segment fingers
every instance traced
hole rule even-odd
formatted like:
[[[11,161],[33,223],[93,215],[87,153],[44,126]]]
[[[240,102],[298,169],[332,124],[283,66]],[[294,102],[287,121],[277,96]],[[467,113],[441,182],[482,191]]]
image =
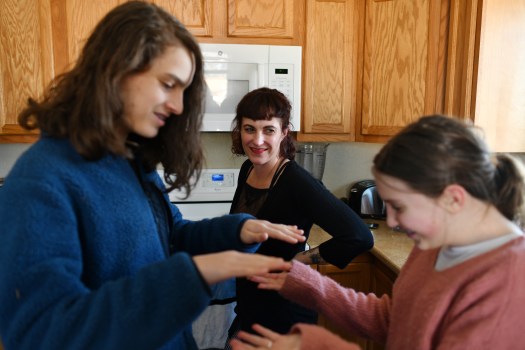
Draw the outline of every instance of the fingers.
[[[274,340],[273,341],[277,340],[280,335],[279,333],[274,332],[269,329],[262,326],[258,324],[255,324],[251,327],[262,336],[270,340]]]
[[[247,278],[253,282],[258,284],[258,288],[263,289],[280,291],[284,284],[286,277],[286,272],[281,273],[273,273],[251,276]]]
[[[241,239],[245,244],[259,243],[271,238],[281,240],[293,244],[305,241],[304,231],[297,228],[297,226],[293,226],[280,224],[274,224],[264,220],[256,220],[252,219],[245,222],[241,230]]]
[[[193,257],[195,264],[208,284],[213,284],[234,277],[245,277],[253,275],[259,275],[267,273],[271,271],[289,271],[292,265],[281,258],[270,257],[258,254],[254,254],[242,253],[234,251],[228,251],[212,254],[201,255]]]
[[[260,335],[252,334],[242,331],[238,333],[237,337],[245,343],[251,344],[253,346],[258,349],[260,348],[267,349],[272,348],[273,342],[271,338],[262,334]],[[262,332],[266,332],[265,334],[269,334],[267,332],[270,332],[276,335],[271,335],[276,339],[280,334],[274,333],[263,327],[259,326]],[[254,330],[260,331],[253,325]]]
[[[274,224],[268,223],[270,224],[267,230],[268,236],[275,239],[279,239],[287,242],[292,243],[302,242],[306,240],[306,237],[304,237],[304,231],[299,229],[295,225],[293,226],[278,224]]]

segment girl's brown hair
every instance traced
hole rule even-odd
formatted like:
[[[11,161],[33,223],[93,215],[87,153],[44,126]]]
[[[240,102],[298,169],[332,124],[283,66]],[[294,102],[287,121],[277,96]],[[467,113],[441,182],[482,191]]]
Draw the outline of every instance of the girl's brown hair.
[[[203,155],[200,136],[200,128],[202,123],[204,83],[201,51],[194,37],[177,19],[156,5],[140,1],[130,1],[114,8],[99,22],[88,39],[74,67],[56,78],[41,101],[29,99],[27,108],[19,114],[19,124],[29,130],[39,128],[47,135],[68,138],[79,153],[88,160],[96,160],[108,153],[126,156],[129,152],[126,145],[126,135],[121,131],[126,129],[123,113],[123,103],[120,96],[120,85],[124,77],[149,70],[153,60],[163,54],[168,46],[184,46],[193,57],[195,74],[191,84],[184,92],[184,110],[183,115],[168,119],[155,138],[142,140],[141,147],[142,160],[148,171],[154,170],[158,162],[163,165],[170,189],[184,187],[190,191],[190,177],[194,174],[199,176],[203,161]],[[176,174],[176,179],[170,178],[169,174]]]

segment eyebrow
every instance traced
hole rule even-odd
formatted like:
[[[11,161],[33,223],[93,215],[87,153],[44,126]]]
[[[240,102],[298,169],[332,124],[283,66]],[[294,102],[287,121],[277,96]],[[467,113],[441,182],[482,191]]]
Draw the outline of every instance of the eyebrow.
[[[185,82],[177,76],[171,73],[166,73],[166,75],[168,78],[173,80],[176,84],[181,85],[185,88],[186,88],[191,85],[191,84],[193,80],[193,76],[190,76],[190,77],[189,81]]]

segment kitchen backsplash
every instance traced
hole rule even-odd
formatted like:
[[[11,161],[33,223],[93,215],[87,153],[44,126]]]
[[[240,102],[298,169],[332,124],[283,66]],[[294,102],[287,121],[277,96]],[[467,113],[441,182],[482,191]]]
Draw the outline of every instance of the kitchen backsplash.
[[[372,160],[374,156],[381,148],[382,144],[361,143],[351,142],[353,143],[330,143],[327,149],[324,173],[322,181],[328,189],[338,197],[346,196],[349,184],[359,180],[371,178],[371,170]],[[206,150],[207,168],[238,168],[246,158],[233,155],[230,150],[231,146],[231,136],[227,133],[204,133],[203,138]]]
[[[382,144],[350,142],[348,143],[330,143],[327,149],[324,173],[322,181],[328,189],[338,197],[342,197],[346,196],[349,185],[359,180],[372,178],[371,171],[372,161],[374,156],[381,148]],[[206,168],[239,168],[245,159],[245,157],[234,156],[231,152],[231,139],[229,133],[203,133],[203,142],[205,147],[206,163]],[[0,177],[5,177],[13,165],[20,154],[26,150],[29,146],[28,144],[0,144]],[[525,153],[516,153],[516,155],[525,161]]]
[[[327,151],[323,180],[328,189],[332,191],[336,196],[341,197],[345,196],[349,184],[361,179],[371,178],[370,168],[373,156],[380,148],[381,144],[351,143],[333,143],[328,146]],[[231,152],[231,138],[229,133],[203,133],[203,142],[205,147],[206,163],[206,168],[239,168],[246,158],[244,157],[234,156]],[[19,156],[23,152],[29,147],[29,144],[0,144],[0,177],[5,177]]]
[[[31,144],[11,144],[0,144],[0,177],[5,177],[9,171],[12,167],[16,160]]]

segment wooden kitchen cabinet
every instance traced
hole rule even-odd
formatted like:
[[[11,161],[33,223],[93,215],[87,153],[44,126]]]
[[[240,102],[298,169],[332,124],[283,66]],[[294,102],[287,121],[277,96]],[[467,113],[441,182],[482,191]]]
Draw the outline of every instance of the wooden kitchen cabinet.
[[[202,2],[206,8],[206,13],[211,16],[208,21],[210,29],[205,35],[192,30],[200,42],[209,43],[231,43],[277,45],[294,45],[303,46],[304,40],[305,0],[210,0]]]
[[[39,132],[29,132],[19,127],[17,121],[18,114],[26,106],[28,97],[40,98],[47,86],[55,76],[61,73],[74,62],[85,40],[94,26],[104,14],[120,2],[116,0],[100,0],[94,1],[72,0],[24,0],[3,2],[0,22],[0,39],[2,50],[0,54],[0,69],[2,76],[0,83],[0,143],[33,143],[38,137]]]
[[[23,142],[33,142],[37,137],[39,133],[30,133],[18,127],[17,118],[18,114],[26,106],[28,96],[41,96],[54,73],[52,41],[51,8],[48,0],[3,1],[0,12],[0,73],[0,143]]]
[[[392,296],[392,291],[394,282],[397,276],[397,274],[388,267],[380,260],[375,257],[373,259],[373,265],[371,273],[371,286],[370,291],[374,293],[376,296],[380,297],[385,294]],[[381,350],[386,349],[384,345],[369,340],[367,346],[367,350]]]
[[[343,1],[330,1],[308,0],[306,8],[306,36],[304,49],[303,82],[303,118],[301,131],[297,136],[300,141],[351,141],[355,139],[355,128],[354,119],[357,112],[358,79],[359,23],[359,17],[364,7],[364,2],[351,0]]]
[[[379,297],[385,294],[391,296],[394,282],[397,276],[397,272],[378,258],[372,253],[368,252],[359,256],[344,269],[340,269],[332,265],[318,265],[317,269],[320,273],[329,277],[336,281],[343,286],[351,288],[364,293],[373,293]],[[318,324],[347,340],[359,344],[363,350],[380,350],[384,349],[384,345],[356,336],[351,336],[345,331],[331,323],[324,316],[319,315]]]
[[[441,112],[443,108],[446,61],[445,57],[447,38],[448,0],[351,0],[341,1],[307,0],[306,21],[307,31],[305,45],[304,96],[303,100],[304,124],[298,137],[299,141],[355,141],[384,142],[407,124],[425,114]]]
[[[346,268],[340,269],[332,265],[318,265],[318,270],[320,273],[329,277],[336,281],[343,286],[352,288],[358,291],[367,292],[370,290],[370,278],[371,266],[370,262],[372,258],[369,254],[363,254],[354,259]],[[351,336],[340,328],[328,321],[323,315],[319,315],[318,324],[347,340],[359,344],[363,349],[367,348],[368,340],[355,336]]]
[[[1,74],[0,87],[0,143],[34,142],[38,136],[38,132],[28,132],[20,128],[17,123],[17,115],[25,107],[28,97],[40,97],[53,78],[70,68],[76,60],[86,40],[95,26],[103,16],[113,8],[127,0],[11,0],[2,2],[0,24],[0,70]],[[304,45],[304,18],[305,0],[191,0],[185,1],[151,0],[178,17],[201,42],[294,45]]]
[[[367,0],[363,33],[364,40],[361,66],[360,85],[362,94],[359,99],[360,103],[356,117],[356,141],[376,141],[383,142],[396,133],[409,123],[418,119],[421,115],[442,112],[443,106],[445,80],[448,7],[448,0],[395,0],[379,1]]]

